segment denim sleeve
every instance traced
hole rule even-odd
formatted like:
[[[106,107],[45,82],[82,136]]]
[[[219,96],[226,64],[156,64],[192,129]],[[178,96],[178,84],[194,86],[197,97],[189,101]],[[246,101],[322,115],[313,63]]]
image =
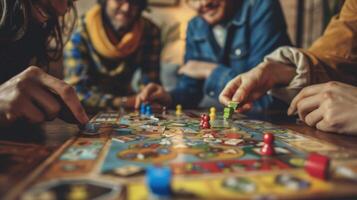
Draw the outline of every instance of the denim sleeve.
[[[250,31],[249,38],[249,53],[246,59],[245,66],[239,66],[239,68],[250,69],[256,66],[263,61],[264,56],[270,53],[278,47],[286,45],[292,45],[286,31],[286,25],[279,1],[277,0],[257,0],[252,4],[251,15],[249,22]],[[214,98],[218,98],[219,95],[229,81],[239,74],[239,72],[235,71],[235,66],[229,67],[218,63],[218,66],[207,79],[204,85],[204,93]]]

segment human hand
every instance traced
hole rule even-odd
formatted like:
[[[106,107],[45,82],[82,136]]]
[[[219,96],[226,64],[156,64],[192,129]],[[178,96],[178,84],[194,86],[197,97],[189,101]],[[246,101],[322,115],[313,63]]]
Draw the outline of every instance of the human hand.
[[[209,77],[212,72],[217,66],[217,64],[216,63],[212,63],[201,61],[196,61],[193,60],[189,61],[179,69],[178,74],[183,74],[193,78],[200,79],[205,79]]]
[[[51,120],[58,116],[58,115],[62,109],[60,101],[56,99],[56,96],[61,99],[80,124],[85,124],[89,119],[81,105],[73,88],[63,81],[49,75],[36,66],[30,66],[30,67],[6,82],[0,86],[0,124],[4,125],[8,125],[19,119],[24,119],[32,123],[38,123],[47,120]]]
[[[222,104],[227,105],[231,101],[240,102],[241,106],[238,112],[244,112],[249,110],[253,107],[253,102],[266,94],[268,90],[272,89],[275,85],[282,84],[288,84],[295,75],[295,69],[289,66],[279,63],[263,62],[256,67],[251,70],[236,77],[228,83],[221,93],[219,99]]]
[[[158,103],[162,105],[167,106],[171,104],[172,100],[170,94],[167,92],[165,90],[162,86],[154,83],[148,83],[150,84],[146,85],[136,97],[135,106],[136,109],[138,109],[143,102]]]
[[[300,119],[304,121],[308,125],[323,131],[340,133],[353,134],[357,134],[356,112],[357,114],[357,87],[338,82],[331,82],[327,83],[314,85],[304,88],[293,100],[287,113],[291,115],[297,112]]]

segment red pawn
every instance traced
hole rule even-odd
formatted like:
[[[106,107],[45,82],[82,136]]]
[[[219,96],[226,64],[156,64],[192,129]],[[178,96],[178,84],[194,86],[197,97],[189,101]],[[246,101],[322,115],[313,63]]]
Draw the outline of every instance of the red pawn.
[[[209,122],[210,120],[210,119],[209,115],[205,114],[204,113],[203,120],[205,122]]]
[[[305,165],[304,167],[310,176],[324,180],[326,180],[327,179],[329,174],[328,174],[330,166],[330,158],[326,156],[318,154],[319,153],[310,153],[305,163]]]
[[[209,121],[210,123],[210,117],[206,114],[202,114],[201,116],[200,127],[203,129],[209,129],[211,127]]]
[[[201,114],[200,121],[200,127],[202,128],[203,127],[204,119],[206,114]]]
[[[204,121],[202,127],[204,129],[210,129],[211,127],[210,123],[208,122],[210,121]]]
[[[274,143],[274,135],[271,133],[265,133],[264,136],[263,141],[264,139],[264,144],[261,149],[261,155],[266,156],[271,156],[275,154]]]

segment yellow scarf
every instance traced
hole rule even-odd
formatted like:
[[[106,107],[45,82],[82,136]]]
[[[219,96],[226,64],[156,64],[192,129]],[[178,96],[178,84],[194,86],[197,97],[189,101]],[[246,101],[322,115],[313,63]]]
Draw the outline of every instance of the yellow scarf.
[[[107,35],[103,23],[101,13],[101,8],[98,4],[91,9],[87,13],[85,17],[85,23],[91,40],[94,47],[98,53],[107,58],[115,59],[118,58],[123,58],[129,55],[135,51],[138,47],[142,36],[143,28],[143,21],[139,20],[132,28],[131,32],[126,33],[118,44],[112,44]]]

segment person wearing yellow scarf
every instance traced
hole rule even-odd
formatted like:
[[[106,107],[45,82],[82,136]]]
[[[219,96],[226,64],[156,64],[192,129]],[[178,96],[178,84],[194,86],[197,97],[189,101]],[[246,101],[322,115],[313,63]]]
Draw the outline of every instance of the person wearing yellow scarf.
[[[131,82],[135,71],[140,68],[141,74],[141,84],[146,84],[150,82],[154,82],[159,83],[160,55],[161,48],[160,37],[160,31],[156,25],[141,15],[147,4],[146,0],[137,0],[133,1],[123,0],[100,0],[96,5],[89,10],[80,18],[77,30],[73,33],[69,42],[65,48],[64,55],[65,81],[71,85],[74,86],[81,101],[86,107],[102,109],[110,107],[117,108],[120,106],[133,107],[136,95],[131,86]]]
[[[90,39],[94,47],[98,53],[105,57],[114,59],[117,58],[121,58],[126,57],[136,51],[139,45],[142,36],[143,26],[143,20],[139,19],[133,26],[132,30],[124,34],[118,44],[113,44],[110,40],[106,32],[102,18],[101,7],[97,5],[87,12],[85,19],[86,27],[88,31]]]

